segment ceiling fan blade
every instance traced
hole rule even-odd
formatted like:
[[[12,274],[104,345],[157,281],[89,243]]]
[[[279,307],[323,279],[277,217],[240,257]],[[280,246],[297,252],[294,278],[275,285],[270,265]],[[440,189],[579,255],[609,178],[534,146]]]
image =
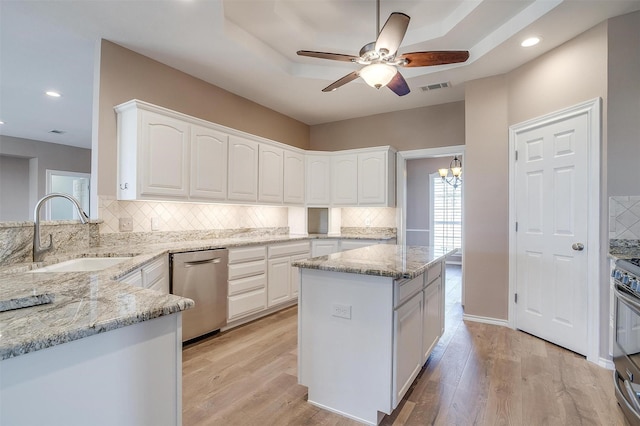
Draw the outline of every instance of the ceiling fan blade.
[[[382,51],[383,49],[387,51],[387,56],[393,56],[397,51],[405,35],[410,19],[408,15],[398,12],[394,12],[389,17],[379,34],[376,41],[375,47],[376,51]]]
[[[353,72],[341,78],[333,83],[322,90],[324,92],[329,92],[333,91],[347,83],[351,82],[359,77],[359,72],[357,71],[353,71]]]
[[[359,59],[359,57],[351,55],[338,54],[334,53],[318,52],[312,51],[301,50],[296,52],[300,56],[304,56],[325,59],[341,61],[350,62],[354,62]]]
[[[430,66],[447,64],[465,62],[469,57],[469,51],[428,51],[426,52],[420,52],[406,53],[401,55],[397,59],[404,59],[408,62],[401,66],[410,67]]]
[[[397,72],[391,81],[387,85],[387,87],[399,96],[403,96],[409,93],[410,90],[406,81],[400,72]]]

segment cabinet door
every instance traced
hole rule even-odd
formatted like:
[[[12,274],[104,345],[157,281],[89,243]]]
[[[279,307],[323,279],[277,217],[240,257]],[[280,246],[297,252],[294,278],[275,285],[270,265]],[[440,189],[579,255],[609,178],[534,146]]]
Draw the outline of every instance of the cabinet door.
[[[312,243],[312,257],[322,256],[331,254],[339,251],[339,240],[313,240]]]
[[[230,321],[262,311],[266,308],[266,295],[264,287],[255,290],[228,297],[228,321]]]
[[[259,143],[250,140],[235,136],[229,136],[228,160],[228,200],[251,201],[255,202],[257,200],[258,178],[258,167]]]
[[[286,301],[290,299],[290,257],[284,257],[282,258],[268,260],[268,280],[267,285],[268,307],[270,307]]]
[[[441,298],[441,278],[438,278],[425,288],[423,292],[424,303],[423,328],[423,348],[422,365],[426,362],[429,355],[437,343],[439,339],[441,331],[441,311],[442,307]]]
[[[191,128],[191,166],[190,197],[217,200],[226,200],[227,196],[227,178],[228,144],[228,135],[202,126],[193,125]]]
[[[387,188],[389,183],[387,165],[387,151],[382,152],[375,152],[358,154],[358,203],[361,205],[385,205],[387,200]]]
[[[333,157],[331,169],[332,173],[331,180],[332,184],[331,197],[333,205],[353,206],[357,206],[358,202],[358,154],[348,154],[346,155],[338,155]]]
[[[393,409],[397,406],[419,372],[422,365],[422,350],[423,298],[423,293],[420,292],[394,311],[394,332],[393,395]]]
[[[283,199],[283,180],[284,172],[283,151],[282,149],[263,144],[259,144],[259,163],[258,167],[259,173],[258,185],[259,189],[258,194],[258,200],[262,202],[275,203],[282,203]]]
[[[305,162],[304,155],[292,151],[284,150],[284,188],[283,201],[287,204],[292,204],[303,205],[305,201]]]
[[[142,176],[140,192],[142,196],[156,195],[180,198],[186,198],[188,194],[189,140],[189,125],[184,122],[144,110],[141,114],[140,140],[140,172]]]
[[[290,293],[292,298],[297,298],[299,293],[300,277],[299,268],[295,267],[290,267]],[[298,260],[302,260],[306,259],[310,257],[310,253],[302,254],[291,256],[291,263]]]
[[[164,256],[142,267],[142,285],[143,287],[155,290],[168,295],[170,290],[169,269],[168,256]]]
[[[305,195],[307,204],[317,206],[328,206],[331,202],[331,189],[330,185],[331,179],[331,157],[326,155],[306,154],[306,193]]]

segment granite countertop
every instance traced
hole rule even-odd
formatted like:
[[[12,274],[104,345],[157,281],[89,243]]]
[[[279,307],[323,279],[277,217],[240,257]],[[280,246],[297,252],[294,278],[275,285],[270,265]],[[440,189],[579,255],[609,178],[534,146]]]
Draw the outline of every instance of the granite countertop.
[[[409,279],[419,276],[431,265],[456,252],[457,249],[451,249],[415,246],[409,246],[382,244],[376,245],[293,262],[291,266],[329,271],[388,277],[396,279]]]
[[[270,235],[262,237],[243,237],[188,241],[177,241],[150,244],[144,243],[90,248],[79,253],[70,252],[60,256],[47,258],[45,262],[10,265],[0,267],[0,300],[10,301],[11,307],[29,306],[21,309],[8,310],[0,313],[0,359],[6,359],[162,316],[179,312],[194,307],[194,302],[190,299],[140,288],[116,280],[160,256],[179,252],[259,245],[320,238],[325,236]],[[131,259],[98,272],[46,273],[28,273],[33,269],[80,257],[131,257]],[[357,233],[353,235],[347,234],[332,237],[336,238],[381,239],[387,240],[396,236]],[[31,307],[35,303],[45,303]]]
[[[640,258],[640,240],[618,239],[611,239],[609,242],[609,257],[615,259],[613,260],[623,259]]]

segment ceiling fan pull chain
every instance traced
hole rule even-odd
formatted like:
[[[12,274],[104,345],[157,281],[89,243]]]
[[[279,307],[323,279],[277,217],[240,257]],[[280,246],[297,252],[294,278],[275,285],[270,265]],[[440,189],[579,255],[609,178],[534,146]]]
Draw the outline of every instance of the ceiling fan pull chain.
[[[376,38],[379,36],[380,32],[380,0],[376,0],[377,7],[376,10]]]

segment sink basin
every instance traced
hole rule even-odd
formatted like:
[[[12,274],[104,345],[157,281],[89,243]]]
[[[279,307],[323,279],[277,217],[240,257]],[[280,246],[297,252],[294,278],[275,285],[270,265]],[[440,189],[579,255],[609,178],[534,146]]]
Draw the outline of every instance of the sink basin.
[[[29,271],[33,273],[54,272],[82,272],[99,271],[130,259],[130,257],[90,257],[88,258],[82,258],[74,259],[43,267]]]

